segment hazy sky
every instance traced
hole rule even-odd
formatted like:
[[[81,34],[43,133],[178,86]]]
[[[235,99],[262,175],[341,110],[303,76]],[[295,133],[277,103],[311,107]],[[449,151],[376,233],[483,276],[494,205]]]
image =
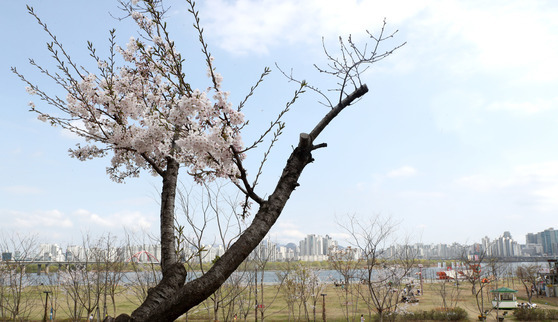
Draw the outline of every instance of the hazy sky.
[[[318,142],[327,142],[329,147],[314,152],[315,162],[308,166],[272,234],[277,242],[296,241],[311,233],[343,237],[335,219],[352,213],[364,218],[379,214],[399,221],[399,233],[411,236],[414,241],[428,243],[474,242],[485,236],[496,238],[506,231],[522,243],[526,234],[558,226],[558,3],[554,1],[480,1],[462,0],[422,1],[239,0],[199,0],[200,18],[218,70],[224,77],[224,86],[236,104],[243,99],[266,65],[275,70],[244,111],[251,124],[244,138],[248,144],[291,98],[296,86],[279,73],[275,64],[325,91],[334,85],[334,80],[316,72],[311,65],[325,63],[321,39],[334,52],[338,37],[352,35],[360,44],[367,40],[365,30],[377,33],[385,17],[389,33],[399,29],[396,37],[385,43],[382,51],[407,41],[406,45],[389,58],[376,64],[363,78],[371,91],[332,122]],[[38,121],[26,105],[32,98],[9,68],[14,65],[47,92],[64,96],[63,92],[35,71],[27,62],[28,57],[49,68],[53,66],[45,47],[46,35],[26,10],[24,1],[4,1],[0,17],[3,43],[0,52],[0,95],[3,113],[0,119],[0,234],[13,231],[39,233],[43,240],[75,244],[85,232],[95,235],[108,231],[158,231],[158,198],[160,179],[147,174],[122,184],[112,183],[104,171],[110,159],[81,162],[68,156],[67,149],[78,143],[76,137]],[[87,66],[95,65],[85,50],[87,39],[95,44],[101,57],[107,54],[108,29],[115,27],[122,47],[135,32],[131,20],[117,21],[109,15],[119,16],[115,1],[36,0],[27,1],[60,39],[75,60]],[[285,132],[267,167],[257,193],[269,195],[300,132],[309,131],[328,109],[318,103],[319,97],[308,91],[290,112]],[[184,1],[167,1],[172,6],[168,14],[173,36],[186,59],[192,87],[207,88],[205,68],[190,16]],[[262,151],[249,155],[250,174],[255,174]],[[187,176],[182,177],[185,186],[190,186]]]

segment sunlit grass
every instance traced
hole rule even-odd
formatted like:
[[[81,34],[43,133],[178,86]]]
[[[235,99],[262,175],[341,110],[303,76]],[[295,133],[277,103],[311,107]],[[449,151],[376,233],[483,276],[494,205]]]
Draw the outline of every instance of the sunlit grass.
[[[289,318],[286,296],[282,290],[277,293],[277,285],[264,285],[265,321],[285,321]],[[424,294],[418,296],[419,302],[414,304],[400,304],[400,309],[409,312],[427,311],[441,307],[442,300],[439,290],[439,281],[424,284]],[[328,284],[321,293],[327,294],[325,301],[326,316],[328,321],[346,321],[343,295],[344,289]],[[28,305],[31,310],[30,321],[42,321],[44,313],[44,301],[46,288],[42,286],[34,286],[25,288],[24,297],[30,301]],[[456,305],[466,310],[469,316],[469,320],[477,320],[478,312],[475,298],[471,293],[471,285],[466,282],[461,282],[459,288],[461,289]],[[133,302],[134,298],[127,287],[120,287],[116,299],[116,314],[126,313],[130,314],[137,306],[137,302]],[[188,315],[187,321],[207,321],[213,319],[213,304],[208,301],[193,309]],[[64,321],[69,319],[67,306],[66,295],[60,290],[57,300],[58,306],[56,313],[56,321]],[[356,297],[352,298],[358,302],[358,310],[352,310],[353,303],[349,303],[351,317],[359,321],[360,314],[364,314],[366,321],[371,321],[368,309],[361,298]],[[536,297],[532,299],[542,307],[553,308],[558,307],[558,298]],[[316,304],[315,310],[316,320],[321,322],[323,311],[323,299],[321,295]],[[291,316],[291,320],[298,320],[299,308],[301,313],[300,317],[305,321],[304,308],[296,306],[295,317]],[[308,308],[311,321],[314,316],[314,308],[309,302]],[[255,313],[253,309],[247,316],[247,321],[254,321]],[[521,302],[523,292],[516,281],[515,289],[519,290],[519,298]],[[490,295],[485,300],[485,308],[490,310]],[[448,283],[448,292],[457,286],[453,283]],[[107,303],[109,315],[113,315],[111,303]],[[495,319],[497,311],[493,311],[489,314]],[[244,319],[238,312],[238,322]],[[186,316],[178,320],[185,321]],[[223,317],[219,317],[219,321],[224,321]],[[49,302],[53,299],[51,295]]]

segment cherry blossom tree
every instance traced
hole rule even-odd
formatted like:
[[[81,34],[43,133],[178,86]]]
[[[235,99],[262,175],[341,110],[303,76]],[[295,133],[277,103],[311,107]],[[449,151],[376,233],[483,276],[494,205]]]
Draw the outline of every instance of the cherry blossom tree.
[[[107,156],[111,159],[107,172],[112,180],[121,182],[130,177],[138,177],[144,169],[162,178],[160,226],[162,281],[150,291],[146,300],[130,316],[120,315],[117,320],[152,321],[172,321],[207,298],[219,288],[267,234],[278,218],[291,194],[298,185],[298,180],[305,167],[313,161],[312,152],[327,145],[315,143],[320,134],[340,112],[369,91],[361,81],[361,73],[371,64],[389,56],[399,46],[380,52],[380,44],[394,34],[385,32],[385,22],[377,36],[368,32],[373,46],[357,47],[350,37],[346,40],[340,39],[340,53],[336,56],[325,50],[329,63],[327,67],[318,70],[337,79],[337,97],[331,98],[318,89],[289,75],[286,76],[300,85],[294,96],[256,141],[246,146],[240,133],[247,122],[242,110],[248,99],[271,70],[266,68],[245,99],[236,108],[229,100],[229,93],[222,88],[223,77],[219,74],[204,38],[199,15],[193,0],[186,0],[207,68],[208,86],[194,87],[184,69],[185,58],[179,53],[165,21],[165,8],[161,0],[118,0],[126,17],[135,20],[140,35],[130,39],[125,48],[116,45],[116,31],[110,30],[109,58],[100,58],[92,43],[88,42],[88,49],[98,68],[95,72],[88,70],[72,58],[63,45],[30,6],[28,10],[51,38],[47,48],[57,66],[55,73],[30,59],[31,64],[66,92],[65,99],[48,93],[15,69],[11,69],[27,84],[27,90],[52,109],[30,103],[31,111],[37,113],[39,119],[72,132],[85,139],[86,144],[70,149],[70,156],[83,161]],[[254,204],[257,208],[251,222],[241,235],[204,275],[186,283],[186,271],[177,254],[174,211],[178,176],[180,167],[200,183],[222,178],[232,181],[245,196],[242,216],[246,216]],[[301,133],[298,144],[289,157],[273,192],[264,198],[254,190],[262,173],[261,165],[253,178],[249,179],[244,163],[246,152],[268,142],[270,150],[284,129],[283,117],[300,94],[309,89],[316,92],[330,109],[309,133]],[[265,153],[261,164],[265,163],[269,153]]]

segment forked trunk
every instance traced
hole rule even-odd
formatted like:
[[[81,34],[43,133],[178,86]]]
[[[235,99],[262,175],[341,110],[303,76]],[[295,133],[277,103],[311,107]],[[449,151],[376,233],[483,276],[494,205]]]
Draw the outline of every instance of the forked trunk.
[[[189,310],[205,300],[219,288],[250,254],[265,237],[279,217],[291,194],[298,185],[298,180],[305,166],[313,161],[311,152],[318,147],[325,147],[325,143],[314,147],[313,142],[327,125],[345,108],[368,91],[367,86],[363,85],[350,94],[331,110],[323,118],[309,134],[302,133],[297,147],[291,154],[274,191],[266,201],[262,201],[258,210],[251,224],[238,239],[215,263],[204,275],[185,284],[186,272],[183,264],[177,262],[177,258],[174,252],[174,199],[176,191],[176,182],[178,174],[178,163],[173,159],[167,158],[167,169],[163,181],[163,187],[161,213],[161,231],[163,279],[155,288],[151,289],[145,302],[129,316],[125,314],[119,315],[115,321],[173,321]]]

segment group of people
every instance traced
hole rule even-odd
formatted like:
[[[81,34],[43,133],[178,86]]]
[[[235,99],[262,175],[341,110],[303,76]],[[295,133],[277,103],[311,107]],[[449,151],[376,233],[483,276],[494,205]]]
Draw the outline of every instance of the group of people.
[[[521,302],[523,303],[518,303],[518,308],[536,308],[537,304],[535,303],[527,303]]]

